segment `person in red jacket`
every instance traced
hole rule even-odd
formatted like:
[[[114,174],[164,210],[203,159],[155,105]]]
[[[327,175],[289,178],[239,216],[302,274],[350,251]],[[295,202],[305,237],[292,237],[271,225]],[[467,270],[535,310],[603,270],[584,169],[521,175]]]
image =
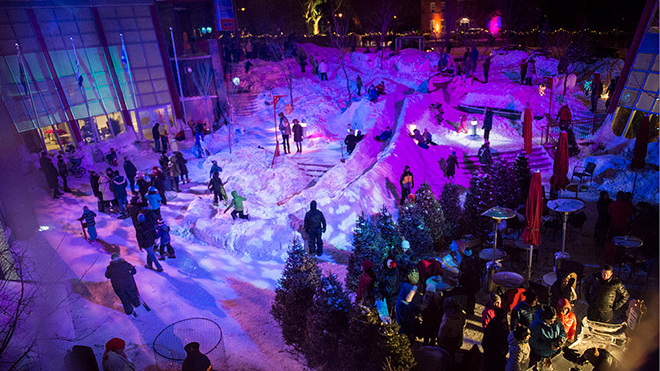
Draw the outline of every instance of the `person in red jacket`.
[[[374,291],[376,276],[373,270],[374,264],[370,260],[366,260],[361,263],[362,267],[363,273],[358,282],[357,291],[356,302],[363,302],[369,306],[373,305],[375,302],[375,291]]]
[[[618,191],[615,201],[611,203],[608,209],[608,213],[610,217],[610,229],[611,237],[621,236],[626,234],[627,225],[629,218],[633,215],[634,209],[631,203],[627,198],[623,191]]]
[[[558,318],[564,327],[567,337],[567,341],[573,343],[576,339],[577,320],[575,315],[572,311],[572,307],[570,303],[566,298],[563,298],[558,301],[557,306],[557,310]]]

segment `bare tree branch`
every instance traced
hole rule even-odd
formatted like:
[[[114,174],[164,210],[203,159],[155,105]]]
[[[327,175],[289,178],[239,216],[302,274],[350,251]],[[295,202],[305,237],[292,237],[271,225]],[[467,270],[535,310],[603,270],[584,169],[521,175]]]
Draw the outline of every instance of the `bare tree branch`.
[[[350,49],[351,41],[350,37],[348,36],[349,22],[350,17],[348,16],[338,17],[333,14],[332,21],[334,32],[329,33],[331,46],[338,50],[340,56],[338,62],[343,72],[346,79],[346,84],[348,96],[348,105],[350,105],[352,98],[352,93],[350,89],[350,82],[347,70],[345,65],[346,61],[346,57]]]

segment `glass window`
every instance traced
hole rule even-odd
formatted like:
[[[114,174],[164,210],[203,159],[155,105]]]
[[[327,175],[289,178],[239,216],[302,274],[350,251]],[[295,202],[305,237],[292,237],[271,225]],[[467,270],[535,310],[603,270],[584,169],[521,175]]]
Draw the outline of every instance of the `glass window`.
[[[647,113],[635,110],[632,114],[630,122],[625,132],[625,138],[629,139],[633,139],[635,138],[640,125],[643,118]]]
[[[649,124],[650,122],[649,139],[649,143],[654,142],[658,140],[659,118],[658,114],[651,114]]]
[[[90,124],[90,119],[86,118],[84,119],[77,120],[81,135],[83,139],[83,142],[86,144],[92,143],[96,141],[95,134],[94,134],[92,126]],[[102,136],[101,139],[103,140]]]
[[[621,136],[626,126],[632,110],[631,108],[623,107],[618,107],[615,112],[614,118],[612,122],[612,129],[613,133],[617,136]]]
[[[635,103],[639,92],[635,90],[627,89],[626,88],[620,98],[619,104],[622,105],[632,107]]]
[[[656,98],[656,94],[654,93],[647,92],[641,91],[639,97],[636,107],[639,110],[647,111],[647,112],[651,111],[651,110]]]
[[[151,129],[153,125],[151,117],[151,113],[148,109],[147,111],[140,111],[139,114],[140,120],[140,124],[142,128],[142,133],[144,138],[148,140],[153,140],[153,137]]]
[[[654,54],[638,53],[635,62],[633,66],[633,69],[638,70],[645,70],[643,71],[649,70],[650,67],[655,55]]]
[[[635,89],[640,89],[643,87],[647,73],[646,72],[638,71],[631,71],[626,85],[627,87]]]
[[[647,77],[646,82],[644,85],[644,90],[653,92],[657,92],[659,89],[659,83],[660,81],[659,76],[660,75],[651,73]]]
[[[653,71],[658,72],[659,70],[659,63],[660,57],[659,59],[657,55],[656,56],[652,69],[651,67],[652,72]]]

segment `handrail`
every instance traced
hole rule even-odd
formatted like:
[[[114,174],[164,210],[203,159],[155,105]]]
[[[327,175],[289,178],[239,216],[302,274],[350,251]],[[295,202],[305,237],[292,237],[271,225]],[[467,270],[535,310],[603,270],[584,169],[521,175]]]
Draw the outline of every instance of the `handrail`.
[[[591,135],[595,134],[596,130],[601,126],[605,119],[604,115],[600,116],[596,116],[592,118],[576,120],[572,120],[566,125],[572,129],[575,135],[576,139],[583,139]],[[545,126],[543,126],[542,144],[546,144],[550,141],[556,142],[558,141],[562,126],[566,126],[565,124],[561,124],[557,121],[546,115],[548,122]]]

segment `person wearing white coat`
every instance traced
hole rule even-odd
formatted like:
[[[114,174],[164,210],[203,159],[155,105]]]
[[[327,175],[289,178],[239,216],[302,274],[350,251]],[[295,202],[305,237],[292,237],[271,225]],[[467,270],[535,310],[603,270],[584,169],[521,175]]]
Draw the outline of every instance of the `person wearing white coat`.
[[[328,67],[326,62],[324,61],[326,60],[321,60],[321,61],[318,66],[318,73],[319,71],[321,81],[326,81],[328,80],[327,75]]]

